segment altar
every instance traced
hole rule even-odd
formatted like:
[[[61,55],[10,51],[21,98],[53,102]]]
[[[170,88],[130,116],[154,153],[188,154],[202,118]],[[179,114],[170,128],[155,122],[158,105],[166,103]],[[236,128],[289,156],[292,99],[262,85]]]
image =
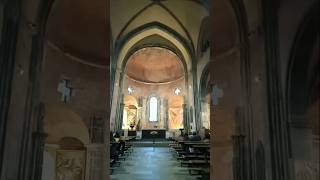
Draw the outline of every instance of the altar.
[[[154,139],[152,138],[159,139],[165,139],[166,137],[166,130],[164,129],[143,129],[142,132],[142,139]],[[158,132],[155,134],[150,133],[154,131],[154,132]]]

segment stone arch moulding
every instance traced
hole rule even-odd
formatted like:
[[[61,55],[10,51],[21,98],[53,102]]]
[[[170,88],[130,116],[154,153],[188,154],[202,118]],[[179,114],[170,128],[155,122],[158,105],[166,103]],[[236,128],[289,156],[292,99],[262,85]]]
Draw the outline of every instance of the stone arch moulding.
[[[314,44],[317,39],[312,39],[312,43],[305,44],[305,39],[307,39],[310,34],[314,34],[319,36],[319,32],[320,26],[314,26],[318,23],[319,19],[318,13],[320,9],[320,3],[315,1],[314,5],[308,11],[300,22],[301,22],[297,31],[295,37],[293,44],[290,51],[291,55],[290,53],[286,77],[287,76],[286,92],[287,92],[286,100],[287,106],[286,104],[287,109],[286,109],[289,121],[291,119],[290,115],[292,111],[291,106],[292,102],[291,101],[294,94],[293,89],[296,80],[295,76],[303,76],[302,72],[303,73],[310,70],[306,70],[300,69],[304,67],[306,68],[310,68],[302,65],[305,63],[313,63],[300,60],[299,59],[302,53],[311,53],[311,49],[314,45]],[[299,73],[299,75],[295,75],[295,73]],[[315,71],[317,69],[310,69]]]
[[[316,51],[314,47],[319,46],[320,28],[319,23],[319,16],[320,4],[318,1],[306,11],[300,22],[295,34],[294,40],[291,46],[287,67],[286,78],[285,100],[286,120],[288,124],[288,145],[289,157],[298,164],[298,163],[303,167],[308,166],[298,161],[302,159],[314,158],[309,156],[314,146],[310,143],[310,138],[318,136],[313,134],[313,128],[317,128],[313,123],[315,122],[307,117],[307,110],[310,105],[310,99],[314,99],[318,98],[312,93],[319,95],[319,91],[313,92],[312,86],[317,86],[315,78],[319,77],[319,72],[318,68],[314,68],[313,66],[319,67],[319,59],[313,58],[312,54]],[[297,178],[299,171],[297,167],[291,167],[292,172],[289,176]],[[294,140],[297,136],[304,142],[302,147],[300,142],[298,145]]]
[[[198,58],[201,58],[205,52],[209,49],[210,50],[211,45],[212,47],[212,41],[211,43],[212,38],[211,31],[212,33],[212,29],[210,27],[212,19],[210,16],[207,16],[203,18],[200,26],[200,29],[198,37],[198,41],[196,53]]]
[[[114,53],[114,57],[116,61],[115,68],[116,66],[115,73],[115,80],[114,82],[116,86],[113,91],[114,98],[113,101],[116,106],[112,106],[111,116],[111,120],[114,121],[117,116],[119,112],[120,99],[116,98],[121,96],[122,80],[124,74],[123,67],[125,67],[125,63],[129,53],[133,49],[137,43],[150,36],[154,35],[158,35],[163,38],[169,41],[180,50],[182,56],[187,68],[186,69],[187,74],[185,74],[186,78],[186,83],[193,84],[192,75],[189,79],[189,77],[192,73],[194,54],[194,50],[190,44],[190,42],[182,37],[181,35],[165,25],[158,22],[152,22],[154,23],[149,23],[142,26],[132,31],[120,39],[116,40],[115,44]],[[192,89],[187,89],[188,93],[192,93]],[[192,102],[191,98],[189,101]]]
[[[189,72],[190,72],[192,68],[192,62],[194,51],[189,44],[187,40],[186,40],[173,30],[160,23],[154,22],[155,23],[146,24],[146,26],[143,26],[133,31],[123,38],[117,40],[115,50],[118,54],[115,58],[117,61],[117,69],[123,71],[122,67],[124,67],[124,63],[126,62],[126,58],[131,49],[132,48],[140,41],[150,36],[154,35],[158,35],[163,38],[169,41],[177,47],[180,51],[187,66],[188,73]]]
[[[199,98],[200,104],[199,102],[200,108],[200,112],[203,112],[204,108],[202,102],[205,95],[204,93],[211,93],[211,84],[210,67],[211,61],[210,61],[206,63],[202,70],[202,71],[199,84],[199,94],[200,100]],[[200,122],[198,122],[198,126],[203,127],[203,119],[201,114],[199,118],[200,120]]]
[[[205,91],[202,91],[202,88],[207,88],[208,86],[209,85],[210,87],[210,82],[211,82],[210,77],[211,71],[210,73],[210,68],[211,62],[209,61],[204,67],[202,71],[202,73],[200,78],[199,87],[201,97],[204,94],[201,94]],[[209,83],[209,84],[206,84],[208,81]]]
[[[167,27],[159,23],[155,22],[155,23],[150,24],[145,27],[138,28],[136,33],[133,32],[123,39],[119,40],[117,44],[116,43],[116,48],[119,53],[116,57],[117,61],[116,68],[115,82],[121,87],[122,85],[122,81],[124,72],[125,64],[130,56],[128,58],[128,55],[132,49],[137,43],[146,38],[152,35],[158,35],[163,38],[169,41],[176,46],[178,50],[180,50],[183,59],[181,59],[186,66],[185,71],[186,83],[193,81],[188,75],[192,75],[192,67],[193,51],[188,45],[187,41],[181,37],[173,30],[169,28],[162,28]],[[120,88],[117,90],[116,89],[113,91],[119,91],[118,93],[120,94]]]
[[[116,52],[120,52],[115,56],[117,61],[116,68],[115,83],[117,83],[121,86],[122,77],[125,65],[127,61],[130,51],[137,43],[146,38],[152,35],[158,35],[169,41],[177,47],[180,51],[183,57],[182,61],[186,64],[186,73],[185,75],[188,82],[188,76],[192,71],[192,67],[193,51],[188,44],[186,40],[181,37],[174,31],[169,28],[162,28],[167,27],[159,23],[155,22],[156,23],[149,24],[145,27],[138,28],[136,32],[126,35],[129,36],[117,41],[116,48]],[[116,91],[118,90],[113,90]]]
[[[44,130],[48,133],[48,137],[47,138],[46,143],[53,144],[58,142],[61,138],[66,137],[73,137],[78,139],[85,145],[86,145],[90,143],[89,136],[89,132],[88,128],[79,114],[68,108],[65,108],[54,105],[48,105],[44,117]]]

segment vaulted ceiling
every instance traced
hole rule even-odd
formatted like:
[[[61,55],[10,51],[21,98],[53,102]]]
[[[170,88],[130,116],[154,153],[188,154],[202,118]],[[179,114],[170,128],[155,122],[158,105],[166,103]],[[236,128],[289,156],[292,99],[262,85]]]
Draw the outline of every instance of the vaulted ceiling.
[[[112,37],[115,41],[120,39],[132,31],[149,23],[156,22],[160,23],[164,25],[177,32],[196,48],[197,43],[201,24],[204,18],[209,15],[208,12],[203,4],[200,0],[168,0],[164,1],[148,0],[130,0],[130,4],[127,0],[111,0],[110,3],[110,13],[112,33]]]
[[[108,33],[107,24],[109,20],[107,17],[107,0],[56,0],[49,16],[47,27],[47,37],[50,46],[60,50],[64,53],[71,56],[76,59],[96,65],[105,66],[107,63],[107,53]]]
[[[172,52],[166,49],[162,48],[152,47],[148,47],[150,48],[145,48],[135,53],[129,60],[127,64],[125,72],[128,77],[134,80],[145,83],[165,83],[175,81],[180,79],[184,77],[184,68],[180,59]]]
[[[200,32],[208,34],[212,31],[210,30],[202,32],[202,25],[213,27],[213,32],[215,35],[213,43],[214,51],[217,54],[228,50],[235,45],[235,32],[229,31],[237,28],[233,27],[235,17],[232,17],[232,9],[229,2],[224,0],[216,0],[212,10],[214,15],[212,20],[209,19],[209,23],[203,23],[205,18],[209,16],[209,8],[205,4],[209,1],[201,0],[110,0],[109,8],[106,0],[56,0],[49,16],[47,30],[47,40],[49,46],[58,50],[66,55],[89,65],[93,65],[99,67],[104,67],[109,64],[107,50],[109,43],[114,46],[121,40],[126,40],[127,35],[147,24],[156,22],[163,25],[183,37],[190,46],[196,52],[199,45],[199,36]],[[107,28],[109,23],[111,29]]]

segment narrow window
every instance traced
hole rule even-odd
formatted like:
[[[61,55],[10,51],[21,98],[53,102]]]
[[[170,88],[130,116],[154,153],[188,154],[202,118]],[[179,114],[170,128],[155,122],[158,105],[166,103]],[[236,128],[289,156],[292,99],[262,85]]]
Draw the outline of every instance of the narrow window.
[[[153,122],[157,121],[158,109],[158,99],[155,97],[151,97],[150,102],[150,109],[149,120]]]

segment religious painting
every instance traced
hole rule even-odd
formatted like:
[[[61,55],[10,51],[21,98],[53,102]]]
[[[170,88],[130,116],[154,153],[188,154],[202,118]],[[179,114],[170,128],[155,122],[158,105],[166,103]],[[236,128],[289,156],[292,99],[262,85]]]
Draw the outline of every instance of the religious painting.
[[[137,122],[137,116],[138,111],[136,107],[132,105],[129,106],[124,108],[123,123],[122,127],[123,129],[127,129],[131,126],[136,126]]]
[[[134,126],[136,125],[137,113],[137,108],[133,107],[129,107],[127,111],[127,122],[128,124],[126,125],[130,126],[132,125]]]
[[[57,151],[56,162],[56,180],[84,180],[85,176],[85,161],[86,155],[85,151],[75,151],[59,150],[61,151]]]
[[[179,107],[181,108],[169,108],[169,129],[178,129],[183,128],[183,108]]]

